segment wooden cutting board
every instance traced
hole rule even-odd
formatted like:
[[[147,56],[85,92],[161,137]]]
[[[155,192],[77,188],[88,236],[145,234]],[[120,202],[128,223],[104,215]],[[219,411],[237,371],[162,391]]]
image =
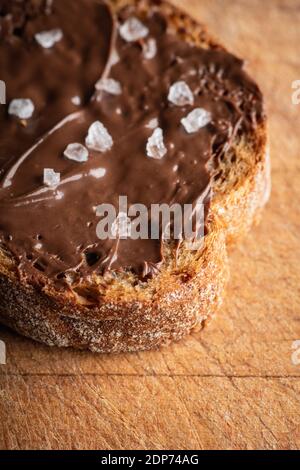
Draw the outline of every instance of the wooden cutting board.
[[[215,320],[201,333],[197,333],[180,343],[159,351],[110,357],[66,350],[50,349],[22,338],[1,327],[0,337],[7,345],[7,364],[0,367],[0,448],[5,449],[169,449],[258,449],[294,449],[300,446],[300,353],[293,356],[292,343],[300,338],[300,252],[299,247],[300,225],[300,106],[291,104],[292,82],[300,77],[300,0],[173,0],[207,25],[235,53],[249,59],[249,69],[263,89],[267,100],[270,123],[273,183],[272,197],[261,223],[231,255],[231,280],[224,306]]]

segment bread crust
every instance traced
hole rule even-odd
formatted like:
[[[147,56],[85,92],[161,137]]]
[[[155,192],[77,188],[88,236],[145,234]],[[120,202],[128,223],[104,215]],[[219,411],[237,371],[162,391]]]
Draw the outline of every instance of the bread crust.
[[[211,233],[207,237],[200,260],[201,269],[194,265],[193,269],[198,272],[190,279],[193,274],[184,271],[164,273],[162,283],[169,289],[161,288],[153,289],[152,298],[129,300],[125,298],[91,306],[81,305],[65,291],[64,301],[58,298],[55,291],[46,293],[33,286],[26,285],[7,275],[0,275],[0,321],[24,335],[47,344],[64,347],[71,346],[81,349],[88,349],[99,352],[118,352],[151,349],[181,338],[213,315],[221,303],[223,291],[228,278],[228,266],[224,231],[214,223]]]
[[[212,202],[207,234],[202,248],[196,255],[183,246],[176,260],[170,247],[165,246],[165,260],[159,274],[147,282],[138,281],[133,274],[117,275],[109,273],[104,277],[95,275],[87,284],[73,289],[58,290],[50,281],[42,285],[33,284],[30,279],[19,279],[16,262],[4,248],[0,250],[0,321],[22,334],[51,346],[72,347],[100,352],[121,352],[151,349],[180,339],[194,329],[199,328],[220,308],[228,276],[227,243],[237,241],[257,222],[270,193],[270,168],[267,150],[267,130],[264,122],[250,142],[239,143],[236,148],[237,166],[240,159],[247,159],[250,163],[246,172],[241,177],[223,190],[216,185]],[[171,26],[188,40],[206,47],[221,47],[211,38],[203,27],[167,3],[160,5],[169,19]],[[142,11],[153,4],[152,0],[141,0],[136,7]],[[116,9],[124,4],[135,3],[135,0],[117,0],[113,2]]]

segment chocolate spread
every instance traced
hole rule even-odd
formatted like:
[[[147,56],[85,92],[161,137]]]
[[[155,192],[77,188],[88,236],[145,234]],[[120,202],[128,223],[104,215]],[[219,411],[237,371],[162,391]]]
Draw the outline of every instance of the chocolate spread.
[[[222,152],[228,151],[234,138],[245,133],[251,133],[264,118],[261,92],[243,69],[243,62],[220,48],[204,49],[185,42],[169,30],[166,19],[159,9],[153,8],[141,17],[132,7],[125,7],[116,18],[107,2],[90,0],[16,1],[0,1],[0,77],[7,85],[7,105],[0,105],[0,241],[17,259],[20,273],[33,276],[43,276],[60,282],[68,271],[76,272],[81,279],[93,273],[102,273],[106,270],[132,270],[144,276],[161,263],[161,240],[99,240],[96,233],[97,217],[95,207],[103,202],[117,205],[119,195],[127,195],[129,205],[139,203],[149,206],[156,203],[193,204],[205,195],[211,184],[210,162],[222,156]],[[84,143],[89,128],[94,121],[102,122],[114,141],[112,148],[106,152],[90,151],[88,160],[80,163],[64,157],[64,151],[70,143]],[[146,144],[153,131],[148,124],[155,119],[163,131],[166,155],[161,159],[149,158],[146,152]],[[212,114],[211,122],[195,133],[187,133],[180,121],[196,108],[203,108]],[[194,96],[194,105],[176,106],[167,99],[170,88],[177,81],[185,81]],[[149,30],[146,37],[127,42],[119,31],[123,23],[134,15]],[[34,105],[33,117],[25,120],[10,114],[7,109],[12,99],[30,99]],[[40,47],[35,34],[54,29],[62,30],[62,38],[50,48]],[[121,93],[115,94],[95,90],[95,84],[102,78],[112,78],[121,85]],[[43,172],[46,167],[60,173],[60,182],[56,190],[44,186]],[[145,53],[145,43],[150,38],[155,41],[156,50],[149,59]],[[100,179],[93,176],[100,168],[103,174]]]

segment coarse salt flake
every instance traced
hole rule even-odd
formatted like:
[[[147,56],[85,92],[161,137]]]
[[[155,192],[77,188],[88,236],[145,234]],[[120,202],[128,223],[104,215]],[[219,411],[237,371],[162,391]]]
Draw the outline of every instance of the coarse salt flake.
[[[113,145],[113,140],[107,129],[105,127],[100,121],[95,121],[90,127],[85,142],[87,147],[92,150],[101,152],[105,152],[111,149]]]
[[[95,169],[91,169],[89,173],[90,175],[91,176],[97,179],[99,179],[105,176],[106,172],[106,169],[104,168],[97,168]]]
[[[167,148],[164,144],[163,136],[163,132],[161,128],[156,128],[153,133],[148,140],[146,149],[147,151],[147,156],[151,158],[157,159],[161,159],[165,156],[167,152]]]
[[[60,173],[55,172],[53,169],[45,168],[44,171],[43,180],[44,184],[52,188],[58,186],[60,182]]]
[[[168,100],[175,105],[178,106],[193,105],[194,103],[194,96],[190,88],[185,81],[178,81],[171,86],[169,91]]]
[[[8,113],[17,117],[20,119],[24,119],[25,120],[31,118],[34,112],[35,108],[33,103],[32,100],[28,99],[15,99],[11,101],[8,109]]]
[[[202,128],[206,126],[210,122],[212,118],[211,113],[202,108],[197,108],[190,112],[186,117],[181,120],[181,122],[185,129],[189,134],[197,132]]]
[[[71,98],[71,102],[76,106],[80,106],[81,104],[81,100],[80,96],[76,96],[78,95],[74,96]]]
[[[40,45],[44,48],[48,49],[51,48],[58,42],[63,38],[63,33],[61,29],[57,28],[58,29],[48,30],[50,31],[45,31],[35,34],[35,38],[39,45]]]
[[[64,152],[64,156],[69,159],[78,162],[86,162],[88,159],[88,151],[85,146],[79,143],[72,143],[67,146],[67,147]]]
[[[120,36],[128,42],[133,42],[144,38],[149,34],[149,30],[140,20],[135,17],[130,17],[128,20],[123,23],[120,27]]]

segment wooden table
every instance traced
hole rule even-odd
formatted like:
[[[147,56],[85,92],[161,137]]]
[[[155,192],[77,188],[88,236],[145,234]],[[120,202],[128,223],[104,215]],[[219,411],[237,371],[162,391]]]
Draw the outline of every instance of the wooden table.
[[[291,363],[292,343],[300,338],[300,254],[299,246],[300,224],[300,106],[293,105],[291,99],[293,81],[300,78],[300,0],[176,0],[183,7],[197,18],[206,22],[212,31],[234,52],[249,59],[249,69],[263,89],[267,100],[270,119],[271,147],[273,163],[273,193],[261,225],[250,234],[242,245],[231,252],[231,267],[232,277],[223,309],[209,327],[180,343],[159,351],[110,357],[68,350],[49,349],[22,338],[1,327],[0,336],[7,344],[7,365],[0,367],[0,447],[6,449],[92,449],[165,449],[170,448],[189,449],[228,448],[239,449],[292,449],[300,447],[300,365]]]

